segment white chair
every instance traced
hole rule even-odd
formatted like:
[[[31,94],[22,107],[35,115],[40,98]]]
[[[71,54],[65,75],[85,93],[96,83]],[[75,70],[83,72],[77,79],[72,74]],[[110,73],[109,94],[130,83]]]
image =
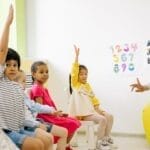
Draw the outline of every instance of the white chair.
[[[92,121],[81,121],[81,126],[78,130],[74,136],[72,143],[72,146],[77,145],[78,145],[79,141],[78,143],[78,139],[77,135],[78,137],[78,133],[80,129],[81,128],[83,128],[81,127],[85,128],[86,139],[85,139],[87,143],[87,146],[88,150],[94,150],[95,148],[95,140],[94,129],[95,123]]]
[[[82,127],[85,128],[86,139],[87,145],[88,150],[94,150],[96,146],[95,142],[94,129],[95,123],[92,121],[87,121],[81,120],[83,121],[79,121],[81,122],[81,126],[75,134],[71,143],[72,143],[72,146],[78,146],[78,139],[77,135],[79,131]],[[70,93],[68,88],[65,89],[67,90],[65,90],[67,94],[68,98],[68,100],[70,100]],[[68,102],[69,105],[69,101]]]

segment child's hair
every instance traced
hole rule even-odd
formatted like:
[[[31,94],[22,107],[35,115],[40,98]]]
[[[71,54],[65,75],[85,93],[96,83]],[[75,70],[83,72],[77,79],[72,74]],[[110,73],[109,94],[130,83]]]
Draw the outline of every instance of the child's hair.
[[[71,74],[69,74],[69,91],[71,95],[73,91],[71,84]],[[81,69],[82,70],[83,69],[88,71],[87,67],[84,65],[79,65],[79,73]]]
[[[37,71],[37,67],[43,65],[48,65],[43,61],[35,61],[31,66],[31,73],[35,73]],[[35,79],[34,79],[32,75],[32,77],[33,83]]]
[[[20,59],[20,55],[13,49],[12,48],[8,48],[8,52],[6,58],[6,62],[10,60],[15,60],[16,61],[18,65],[18,70],[20,67],[21,63]]]

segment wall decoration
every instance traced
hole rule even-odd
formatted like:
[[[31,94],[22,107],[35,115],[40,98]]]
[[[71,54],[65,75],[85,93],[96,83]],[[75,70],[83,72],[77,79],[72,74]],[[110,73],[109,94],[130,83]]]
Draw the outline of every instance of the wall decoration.
[[[130,43],[132,44],[127,43],[126,44],[120,45],[118,44],[111,47],[112,51],[113,68],[113,72],[117,74],[119,73],[134,72],[136,68],[135,67],[135,62],[134,60],[135,54],[138,50],[138,44],[136,43]]]
[[[147,60],[147,64],[150,64],[150,40],[148,40],[146,50]]]

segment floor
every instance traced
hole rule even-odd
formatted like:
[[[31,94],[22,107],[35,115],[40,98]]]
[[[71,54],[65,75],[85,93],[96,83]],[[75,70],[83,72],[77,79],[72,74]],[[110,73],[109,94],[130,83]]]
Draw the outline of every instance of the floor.
[[[116,150],[150,150],[150,145],[143,136],[129,136],[125,135],[127,136],[121,135],[114,135],[113,138],[115,143],[118,147],[118,149]],[[78,147],[74,147],[74,150],[88,150],[87,148],[87,144],[85,140],[85,134],[81,133],[83,134],[78,134]]]

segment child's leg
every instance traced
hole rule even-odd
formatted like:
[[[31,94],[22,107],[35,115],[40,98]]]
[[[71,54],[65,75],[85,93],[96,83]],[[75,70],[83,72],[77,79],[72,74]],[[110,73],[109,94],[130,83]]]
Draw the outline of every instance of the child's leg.
[[[20,150],[44,150],[44,144],[40,139],[36,139],[34,136],[34,132],[28,132],[27,134],[23,133],[24,131],[22,128],[19,132],[7,130],[5,129],[3,130],[10,139],[20,148],[22,149]]]
[[[105,135],[105,133],[107,122],[106,118],[103,116],[98,114],[94,114],[89,116],[84,117],[84,120],[87,121],[93,121],[99,124],[98,130],[97,133],[97,140],[98,140],[102,139]]]
[[[67,138],[68,133],[67,129],[64,128],[56,125],[53,125],[52,130],[51,128],[51,133],[55,136],[59,137],[59,139],[57,143],[57,150],[65,150]]]
[[[39,139],[32,137],[26,137],[23,142],[22,147],[21,145],[21,150],[45,150],[44,147],[44,143]]]
[[[49,133],[42,129],[38,128],[35,130],[36,134],[35,137],[41,140],[44,144],[44,150],[52,150],[53,148],[53,137],[51,133]]]
[[[112,128],[113,122],[113,116],[110,114],[106,112],[103,113],[106,119],[107,119],[107,123],[105,132],[105,136],[109,136]]]

